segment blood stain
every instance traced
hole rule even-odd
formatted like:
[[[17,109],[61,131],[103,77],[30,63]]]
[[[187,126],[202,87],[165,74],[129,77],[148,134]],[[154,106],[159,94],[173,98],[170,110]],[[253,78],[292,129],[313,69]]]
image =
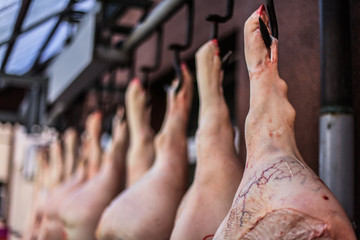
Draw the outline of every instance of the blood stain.
[[[213,235],[208,235],[204,237],[203,240],[210,240],[215,236]]]

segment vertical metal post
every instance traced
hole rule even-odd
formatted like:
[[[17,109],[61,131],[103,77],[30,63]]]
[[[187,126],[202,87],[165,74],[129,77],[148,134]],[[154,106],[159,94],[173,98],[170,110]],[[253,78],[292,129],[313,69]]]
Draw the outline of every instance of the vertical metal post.
[[[46,104],[47,94],[46,90],[47,88],[47,84],[44,83],[40,85],[40,89],[39,104],[39,111],[38,115],[39,119],[38,118],[38,123],[40,126],[44,126],[46,123],[46,117],[47,119],[46,112]],[[47,83],[47,80],[46,81]]]
[[[321,58],[321,102],[320,125],[320,159],[319,170],[320,176],[341,203],[349,217],[353,220],[354,214],[354,123],[352,111],[351,84],[350,33],[349,0],[319,0],[320,10],[320,36]]]
[[[28,133],[34,132],[32,131],[34,130],[33,127],[34,125],[38,124],[39,117],[39,113],[40,105],[39,107],[40,99],[40,86],[39,84],[35,84],[31,87],[30,91],[29,106],[27,119],[26,126]]]

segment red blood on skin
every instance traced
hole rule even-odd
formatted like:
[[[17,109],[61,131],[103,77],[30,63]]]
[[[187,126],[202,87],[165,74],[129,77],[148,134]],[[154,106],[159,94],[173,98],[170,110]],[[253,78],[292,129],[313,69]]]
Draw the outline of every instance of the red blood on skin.
[[[136,83],[140,84],[140,79],[139,78],[135,78],[132,80],[135,84]]]
[[[215,236],[213,235],[208,235],[204,237],[203,240],[210,240],[213,239],[211,238]]]
[[[68,239],[67,234],[68,233],[64,230],[62,231],[63,239],[66,240]]]
[[[324,200],[329,200],[329,197],[325,195],[323,197]]]
[[[261,5],[256,12],[259,16],[264,9],[264,5]]]

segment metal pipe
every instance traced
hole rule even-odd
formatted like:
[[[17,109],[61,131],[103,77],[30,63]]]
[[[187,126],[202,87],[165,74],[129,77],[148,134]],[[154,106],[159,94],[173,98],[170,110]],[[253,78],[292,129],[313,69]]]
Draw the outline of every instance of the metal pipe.
[[[97,47],[96,52],[99,57],[110,61],[119,64],[127,64],[129,60],[129,54],[138,46],[147,39],[148,39],[153,32],[161,25],[165,22],[178,11],[179,11],[186,0],[164,0],[154,9],[151,12],[148,16],[142,23],[137,26],[133,32],[121,45],[119,49],[107,49],[101,46]]]
[[[321,94],[320,131],[320,155],[319,170],[320,176],[341,203],[349,217],[353,220],[354,214],[354,125],[352,110],[351,83],[350,35],[349,0],[340,1],[336,0],[320,0],[320,36],[321,58],[321,85],[322,89]]]
[[[160,25],[166,21],[176,12],[177,12],[186,1],[187,0],[165,0],[160,3],[149,15],[144,22],[137,26],[135,30],[124,43],[122,49],[124,51],[131,51],[134,49],[149,37]]]
[[[320,161],[319,163],[320,167],[319,171],[321,179],[323,180],[335,195],[342,205],[350,218],[352,219],[354,215],[354,161],[353,163],[354,155],[354,144],[352,134],[354,131],[354,120],[352,115],[348,114],[323,114],[320,118]]]

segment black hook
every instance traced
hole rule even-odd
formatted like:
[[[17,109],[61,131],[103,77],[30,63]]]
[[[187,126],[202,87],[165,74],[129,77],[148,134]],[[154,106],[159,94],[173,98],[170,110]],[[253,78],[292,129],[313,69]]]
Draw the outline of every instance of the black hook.
[[[278,39],[278,28],[276,14],[273,0],[266,0],[266,7],[268,14],[270,22],[271,28],[271,30],[272,36]]]
[[[271,26],[271,35],[270,34],[265,23],[259,15],[259,27],[260,27],[260,31],[265,44],[267,48],[270,49],[272,43],[271,35],[278,40],[278,28],[273,0],[268,0],[266,1],[266,8],[267,8],[268,15],[270,20],[270,26]]]
[[[259,26],[261,34],[262,37],[265,45],[269,50],[270,48],[272,43],[272,39],[266,25],[262,19],[260,15],[259,17]]]
[[[132,50],[129,54],[129,58],[127,64],[126,63],[126,67],[128,70],[128,74],[127,83],[125,89],[117,89],[117,91],[126,91],[126,89],[135,76],[135,55],[133,51]],[[124,103],[124,112],[122,116],[121,121],[125,121],[127,119],[126,112],[126,106]]]
[[[217,39],[218,37],[218,24],[220,23],[224,23],[231,19],[233,14],[234,2],[234,0],[227,0],[227,8],[226,15],[224,16],[222,16],[214,14],[209,15],[206,19],[207,21],[212,22],[213,22],[213,26],[211,34],[210,39]]]
[[[129,55],[129,61],[127,65],[128,71],[128,80],[127,84],[128,86],[131,81],[132,81],[135,76],[135,70],[136,72],[135,65],[135,56],[134,52],[131,52]]]
[[[183,77],[180,65],[180,52],[185,50],[189,48],[191,45],[193,36],[194,10],[194,4],[193,0],[187,0],[186,5],[187,3],[187,29],[186,40],[185,44],[181,45],[182,44],[172,44],[169,46],[169,50],[173,50],[174,52],[173,64],[179,83],[176,90],[176,93],[181,89],[183,81]]]
[[[149,76],[150,73],[155,71],[159,69],[161,64],[162,51],[163,37],[163,32],[162,27],[158,27],[157,30],[157,38],[156,47],[155,60],[155,64],[152,66],[144,66],[140,69],[143,73],[142,84],[145,90],[146,89],[148,91],[150,87],[150,83]]]

